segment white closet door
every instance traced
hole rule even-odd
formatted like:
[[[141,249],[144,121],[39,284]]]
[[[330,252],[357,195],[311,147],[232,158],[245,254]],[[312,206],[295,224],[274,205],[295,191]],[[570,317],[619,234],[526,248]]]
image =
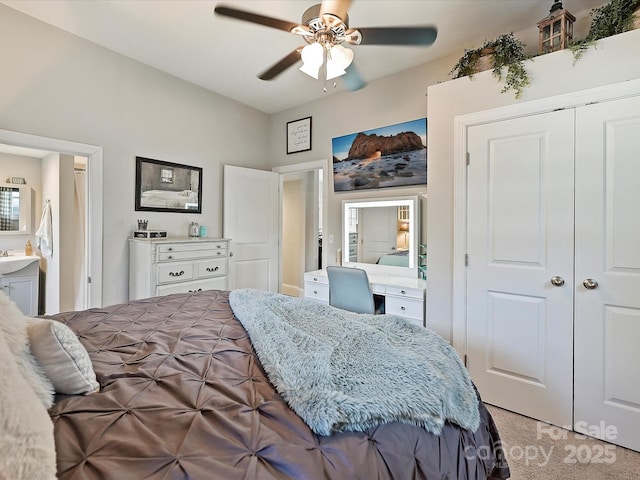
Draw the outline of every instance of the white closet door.
[[[640,97],[635,97],[577,108],[576,125],[576,182],[575,383],[575,430],[591,429],[590,435],[640,451],[640,297]]]
[[[473,379],[486,402],[561,426],[572,424],[573,337],[573,183],[574,155],[573,144],[574,114],[569,110],[507,120],[468,128],[468,145],[470,164],[468,168],[467,251],[469,256],[467,274],[467,300],[468,366]]]

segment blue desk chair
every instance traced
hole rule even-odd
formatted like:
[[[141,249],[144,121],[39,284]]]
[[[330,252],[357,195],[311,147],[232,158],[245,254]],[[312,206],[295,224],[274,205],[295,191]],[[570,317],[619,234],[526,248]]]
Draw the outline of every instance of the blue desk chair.
[[[329,304],[338,308],[358,313],[367,313],[371,314],[375,313],[374,297],[371,289],[366,271],[362,269],[336,266],[328,266],[326,269],[329,281]]]

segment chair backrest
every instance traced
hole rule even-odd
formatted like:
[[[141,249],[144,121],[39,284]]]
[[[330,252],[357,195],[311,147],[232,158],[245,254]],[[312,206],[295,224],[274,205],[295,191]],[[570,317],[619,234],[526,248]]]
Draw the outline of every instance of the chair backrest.
[[[358,313],[375,313],[374,299],[366,271],[362,269],[357,268],[334,266],[326,266],[329,282],[329,304],[338,308]]]

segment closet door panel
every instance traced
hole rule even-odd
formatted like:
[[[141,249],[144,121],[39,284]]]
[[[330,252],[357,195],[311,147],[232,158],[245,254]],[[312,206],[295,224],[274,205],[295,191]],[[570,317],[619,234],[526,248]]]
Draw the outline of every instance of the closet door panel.
[[[574,133],[574,115],[572,111],[558,111],[544,114],[507,120],[471,127],[468,132],[469,165],[468,170],[467,247],[468,258],[467,279],[467,350],[469,370],[484,400],[489,403],[558,425],[572,425],[573,302],[573,215],[574,153],[572,140]],[[552,286],[552,277],[564,278],[564,285]]]
[[[640,96],[577,108],[576,113],[576,214],[575,355],[575,428],[579,431],[602,422],[615,427],[615,435],[610,430],[598,429],[602,439],[640,451],[640,350],[637,346],[640,338]]]

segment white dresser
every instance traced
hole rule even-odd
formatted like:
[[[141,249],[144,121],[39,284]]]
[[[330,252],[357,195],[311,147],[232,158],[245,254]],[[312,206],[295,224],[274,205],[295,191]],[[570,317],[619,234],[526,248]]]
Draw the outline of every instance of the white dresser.
[[[222,239],[191,237],[175,237],[173,238],[149,239],[129,238],[130,263],[129,284],[129,299],[138,299],[177,293],[184,293],[215,289],[227,290],[228,254],[228,239]]]
[[[374,294],[384,299],[385,313],[400,315],[405,317],[419,325],[425,326],[425,318],[426,280],[415,278],[386,275],[367,274]],[[325,270],[317,270],[304,273],[304,287],[305,297],[329,304],[329,283],[327,274]]]

